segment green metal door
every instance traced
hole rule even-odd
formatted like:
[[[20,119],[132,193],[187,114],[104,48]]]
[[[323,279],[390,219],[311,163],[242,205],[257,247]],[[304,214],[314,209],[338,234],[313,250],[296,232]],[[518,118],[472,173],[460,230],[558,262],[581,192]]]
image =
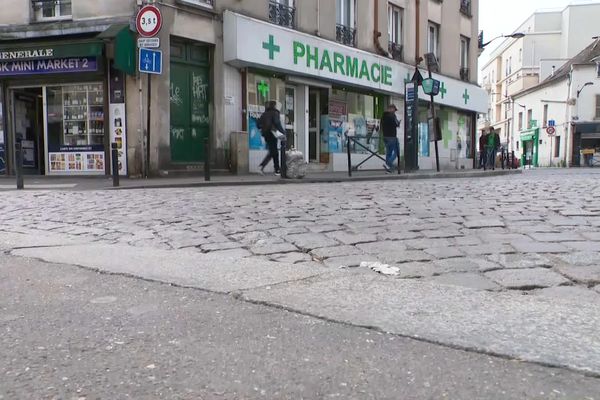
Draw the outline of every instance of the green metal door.
[[[208,67],[204,67],[176,62],[171,64],[170,80],[170,137],[171,159],[173,163],[194,163],[204,161],[204,141],[209,135],[210,122],[209,115],[209,95],[208,91],[209,73]]]

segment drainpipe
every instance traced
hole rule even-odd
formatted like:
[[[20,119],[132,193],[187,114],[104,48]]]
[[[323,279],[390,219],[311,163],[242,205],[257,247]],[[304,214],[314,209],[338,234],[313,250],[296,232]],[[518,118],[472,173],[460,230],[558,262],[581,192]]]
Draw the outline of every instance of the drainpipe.
[[[379,30],[379,0],[374,0],[374,29],[373,36],[374,44],[376,49],[379,54],[384,56],[389,57],[388,52],[382,47],[380,42],[380,38],[382,34]]]
[[[415,51],[415,65],[417,69],[421,61],[420,52],[420,0],[416,0],[416,24],[415,28],[416,32],[415,43],[416,46]]]
[[[317,22],[317,28],[315,34],[318,38],[319,37],[321,36],[320,31],[320,0],[316,0],[316,4]]]

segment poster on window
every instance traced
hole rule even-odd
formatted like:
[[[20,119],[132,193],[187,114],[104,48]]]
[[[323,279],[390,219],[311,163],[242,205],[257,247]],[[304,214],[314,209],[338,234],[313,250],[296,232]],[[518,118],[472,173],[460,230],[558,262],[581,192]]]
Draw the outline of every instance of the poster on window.
[[[248,123],[249,137],[249,150],[261,150],[265,148],[264,140],[261,132],[258,128],[258,120],[264,111],[264,106],[250,105],[249,108],[249,119]]]
[[[418,133],[419,143],[418,141],[419,149],[419,156],[424,157],[430,157],[430,147],[428,122],[419,123],[418,128]]]
[[[367,145],[369,149],[373,152],[377,152],[379,149],[380,137],[379,139],[380,134],[379,129],[380,131],[380,120],[373,118],[366,118],[367,136]]]
[[[118,166],[119,175],[127,175],[127,152],[126,119],[125,97],[124,74],[111,67],[110,72],[109,119],[110,141],[117,144]]]
[[[74,172],[97,173],[104,173],[105,169],[105,163],[104,152],[51,152],[49,155],[49,160],[50,172],[59,173]]]

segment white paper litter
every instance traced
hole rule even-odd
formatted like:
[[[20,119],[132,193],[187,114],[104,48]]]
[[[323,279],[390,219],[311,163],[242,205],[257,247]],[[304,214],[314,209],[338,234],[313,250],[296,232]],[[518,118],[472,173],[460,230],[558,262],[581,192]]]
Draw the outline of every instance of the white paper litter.
[[[364,261],[360,263],[360,267],[365,268],[369,268],[376,272],[386,275],[399,275],[400,269],[397,267],[391,266],[387,264],[384,264],[380,262],[374,262]]]

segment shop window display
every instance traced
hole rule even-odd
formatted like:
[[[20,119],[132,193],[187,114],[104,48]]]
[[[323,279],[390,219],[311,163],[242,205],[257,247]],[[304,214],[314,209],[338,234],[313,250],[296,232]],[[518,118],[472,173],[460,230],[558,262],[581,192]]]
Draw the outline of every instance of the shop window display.
[[[281,79],[271,77],[267,77],[256,74],[248,74],[248,114],[249,144],[250,150],[264,150],[264,140],[257,126],[257,121],[265,110],[265,103],[268,101],[276,101],[283,118],[290,118],[283,106],[285,105],[290,96],[289,90],[286,97],[286,87],[285,82]],[[282,125],[289,126],[289,121],[282,120]]]
[[[46,91],[48,131],[47,140],[48,144],[49,172],[53,173],[67,172],[104,173],[105,169],[104,150],[104,88],[102,84],[79,84],[47,87]]]

